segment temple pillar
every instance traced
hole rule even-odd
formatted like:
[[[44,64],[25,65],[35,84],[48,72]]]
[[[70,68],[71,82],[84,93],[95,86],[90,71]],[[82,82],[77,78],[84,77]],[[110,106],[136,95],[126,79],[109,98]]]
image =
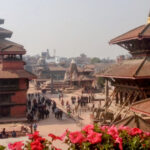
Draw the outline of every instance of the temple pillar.
[[[127,99],[128,95],[125,91],[125,101],[126,105],[125,103],[126,107],[128,104],[127,100],[129,99]]]
[[[117,91],[115,97],[116,95],[115,101],[116,99],[116,103],[117,105],[119,100],[118,96],[118,92]]]
[[[124,104],[123,103],[123,94],[124,93],[120,92],[120,105]]]
[[[107,107],[108,102],[109,90],[108,83],[108,79],[105,79],[105,103]]]

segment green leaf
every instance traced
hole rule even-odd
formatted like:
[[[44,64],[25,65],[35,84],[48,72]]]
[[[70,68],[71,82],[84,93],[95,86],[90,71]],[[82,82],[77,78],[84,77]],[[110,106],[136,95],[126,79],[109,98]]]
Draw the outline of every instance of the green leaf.
[[[0,150],[5,150],[6,147],[5,147],[1,145],[0,146]]]

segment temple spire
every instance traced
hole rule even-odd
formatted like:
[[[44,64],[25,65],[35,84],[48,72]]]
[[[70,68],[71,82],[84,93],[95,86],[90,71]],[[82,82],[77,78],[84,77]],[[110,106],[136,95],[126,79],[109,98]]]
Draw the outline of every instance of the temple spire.
[[[147,20],[147,24],[150,24],[150,10],[149,13]]]

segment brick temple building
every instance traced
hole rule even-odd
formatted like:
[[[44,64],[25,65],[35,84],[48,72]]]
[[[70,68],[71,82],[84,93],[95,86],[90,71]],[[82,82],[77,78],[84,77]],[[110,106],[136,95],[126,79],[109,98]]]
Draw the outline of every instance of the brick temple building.
[[[24,69],[25,62],[23,62],[22,57],[26,52],[23,46],[8,40],[5,38],[9,38],[12,36],[12,32],[8,30],[4,29],[0,27],[0,118],[5,117],[22,117],[26,115],[26,99],[27,101],[26,95],[29,84],[29,80],[30,80],[37,77],[36,76],[30,73],[25,70]],[[4,19],[0,19],[0,24],[4,23]]]
[[[111,82],[114,87],[114,91],[112,95],[116,101],[116,103],[127,105],[140,100],[142,99],[149,98],[150,96],[150,13],[148,17],[147,23],[129,31],[115,38],[110,41],[110,44],[116,44],[122,47],[128,51],[132,56],[131,58],[127,60],[123,60],[112,66],[106,71],[102,74],[100,76],[111,81]]]

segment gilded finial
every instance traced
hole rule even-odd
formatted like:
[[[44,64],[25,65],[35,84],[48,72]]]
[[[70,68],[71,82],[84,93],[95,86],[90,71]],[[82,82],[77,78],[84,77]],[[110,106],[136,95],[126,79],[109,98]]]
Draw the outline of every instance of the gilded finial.
[[[150,10],[149,13],[147,20],[147,24],[150,24]]]

